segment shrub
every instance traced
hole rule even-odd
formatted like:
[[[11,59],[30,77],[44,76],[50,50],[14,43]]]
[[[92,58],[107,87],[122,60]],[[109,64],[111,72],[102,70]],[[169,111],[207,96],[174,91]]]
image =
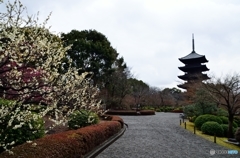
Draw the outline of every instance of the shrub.
[[[10,149],[15,146],[25,143],[26,141],[35,140],[35,139],[43,137],[45,133],[44,124],[44,120],[36,114],[30,112],[30,113],[26,115],[26,113],[22,114],[21,112],[19,115],[19,120],[15,118],[15,119],[12,120],[11,115],[9,115],[5,116],[3,120],[1,120],[0,128],[1,130],[0,140],[1,144],[5,144],[7,149]],[[6,150],[2,147],[0,147],[0,152]],[[21,114],[23,115],[25,116],[21,116]]]
[[[156,108],[156,112],[161,112],[161,109],[158,108],[157,110]]]
[[[221,124],[222,127],[224,132],[222,133],[224,133],[224,137],[227,137],[228,135],[228,124]]]
[[[175,109],[170,112],[177,113],[183,113],[183,110]]]
[[[76,111],[70,115],[70,118],[68,122],[68,125],[70,129],[76,129],[87,126],[91,125],[96,124],[99,122],[99,118],[97,114],[93,112],[85,110],[78,110],[80,111]]]
[[[212,135],[216,134],[216,136],[220,136],[220,137],[224,135],[224,131],[222,127],[219,123],[212,121],[207,121],[209,122],[205,122],[201,127],[201,131],[206,134],[211,135]]]
[[[151,106],[144,106],[140,108],[143,110],[155,110],[155,108]]]
[[[233,133],[235,134],[238,128],[237,126],[237,128],[233,128]]]
[[[219,116],[219,117],[222,121],[223,124],[228,124],[228,118],[225,116]]]
[[[171,107],[167,106],[165,109],[165,112],[169,112],[173,110],[174,108],[175,107]]]
[[[216,112],[214,113],[218,116],[226,116],[227,117],[228,116],[228,112],[225,110],[221,108],[218,108]]]
[[[192,116],[194,117],[190,117],[188,118],[190,122],[194,122],[196,120],[197,116]]]
[[[224,131],[224,137],[228,137],[228,124],[221,124],[222,127]],[[237,129],[238,128],[233,128],[233,133],[235,133]]]
[[[240,128],[237,128],[237,129],[235,133],[235,138],[239,143],[240,141]]]
[[[239,126],[240,128],[240,117],[238,116],[239,117],[234,117],[234,121],[236,122],[238,128]]]
[[[155,115],[155,110],[140,110],[138,114],[136,111],[137,110],[110,110],[105,113],[108,115]]]
[[[196,109],[194,105],[187,105],[189,106],[185,106],[183,109],[183,111],[188,117],[192,117],[196,115],[196,111],[195,113]]]
[[[105,121],[102,123],[82,128],[75,130],[71,130],[55,134],[48,135],[42,138],[33,141],[33,142],[20,145],[12,149],[13,154],[10,156],[8,152],[4,152],[0,154],[1,158],[33,158],[35,157],[40,158],[53,157],[59,158],[80,157],[78,158],[86,157],[90,157],[86,154],[93,150],[112,136],[118,133],[122,129],[120,123],[116,121]]]
[[[207,114],[203,115],[198,116],[194,122],[195,125],[197,129],[201,129],[201,127],[205,122],[212,121],[216,122],[220,124],[222,124],[222,120],[218,117],[213,115]]]
[[[216,107],[215,105],[210,103],[204,104],[203,105],[198,103],[196,103],[194,104],[185,106],[183,109],[183,111],[186,115],[187,114],[188,117],[198,116],[206,114],[212,114],[215,110],[216,112]]]
[[[155,115],[155,111],[153,110],[141,110],[140,113],[142,115]]]
[[[229,122],[228,121],[228,117],[224,116],[219,116],[219,117],[222,121],[223,124],[228,124]],[[233,127],[236,128],[238,127],[238,125],[234,120],[233,122]]]

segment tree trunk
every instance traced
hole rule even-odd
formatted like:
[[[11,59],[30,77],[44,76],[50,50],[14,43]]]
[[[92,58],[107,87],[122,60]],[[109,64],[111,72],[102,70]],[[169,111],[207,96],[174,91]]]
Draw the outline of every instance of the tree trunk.
[[[228,131],[228,138],[234,138],[233,129],[233,125],[234,115],[233,114],[229,114],[228,120],[229,118]]]

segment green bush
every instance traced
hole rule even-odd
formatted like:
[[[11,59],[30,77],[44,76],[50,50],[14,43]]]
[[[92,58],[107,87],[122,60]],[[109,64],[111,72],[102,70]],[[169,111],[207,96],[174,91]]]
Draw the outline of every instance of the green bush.
[[[228,112],[225,110],[221,108],[218,108],[216,112],[214,113],[218,116],[226,116],[227,117],[228,116]]]
[[[175,108],[173,107],[169,107],[169,106],[165,108],[166,110],[166,112],[170,112]]]
[[[238,127],[237,128],[233,128],[233,132],[235,136],[236,130],[237,132]]]
[[[184,114],[188,115],[187,116],[187,117],[191,117],[195,116],[195,106],[193,105],[188,105],[184,107],[183,110]]]
[[[222,121],[223,124],[228,124],[228,118],[225,116],[219,116],[219,117]]]
[[[238,116],[239,117],[234,117],[234,121],[235,121],[238,127],[240,127],[240,117]]]
[[[197,116],[192,116],[194,117],[190,117],[188,118],[190,122],[194,122],[196,120]]]
[[[140,108],[143,110],[155,110],[155,108],[151,106],[144,106]]]
[[[216,133],[216,136],[220,136],[220,137],[224,136],[224,130],[222,126],[218,123],[213,121],[207,121],[209,122],[205,122],[201,127],[201,131],[206,134],[211,135],[215,135]]]
[[[228,124],[221,124],[222,127],[224,132],[224,137],[227,137],[228,133]]]
[[[222,127],[224,131],[224,137],[228,137],[228,124],[221,124]],[[236,132],[237,128],[234,128],[233,126],[233,134]]]
[[[223,124],[228,124],[229,122],[228,121],[228,117],[224,116],[219,116],[219,117],[222,121]],[[236,128],[238,127],[238,125],[234,120],[233,122],[233,127]]]
[[[207,114],[203,115],[198,116],[194,122],[195,126],[197,129],[201,129],[201,127],[205,122],[212,121],[216,122],[220,124],[222,124],[222,120],[218,117],[213,115]]]
[[[171,112],[174,108],[175,107],[165,106],[163,107],[162,107],[159,109],[163,112]]]
[[[26,113],[22,114],[25,116],[21,116],[22,112],[17,115],[23,120],[20,121],[16,118],[13,119],[13,121],[10,121],[11,117],[12,117],[11,114],[7,115],[1,120],[0,129],[1,136],[0,134],[0,140],[1,144],[5,144],[7,148],[7,149],[11,149],[12,147],[25,143],[26,141],[35,140],[35,139],[43,137],[45,133],[44,124],[44,120],[36,114],[32,113],[30,113],[26,115]],[[3,147],[0,147],[0,152],[4,151]],[[12,124],[8,123],[12,122]]]
[[[156,112],[161,112],[161,109],[158,108],[157,110],[156,108]]]
[[[87,126],[91,125],[96,124],[99,122],[99,118],[97,114],[93,112],[85,110],[80,110],[78,111],[78,110],[76,111],[70,115],[69,122],[68,120],[68,125],[70,129],[76,129]]]
[[[198,116],[206,114],[213,114],[214,111],[216,111],[216,107],[215,104],[207,103],[209,104],[204,104],[204,105],[197,103],[189,105],[188,105],[183,108],[183,111],[187,116],[188,117]]]

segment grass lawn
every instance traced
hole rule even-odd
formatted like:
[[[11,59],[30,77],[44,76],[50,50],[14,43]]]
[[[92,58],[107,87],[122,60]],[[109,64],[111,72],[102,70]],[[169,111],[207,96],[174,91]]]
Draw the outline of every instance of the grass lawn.
[[[227,142],[227,138],[225,137],[216,137],[216,143],[229,149],[234,149],[239,151],[240,153],[240,147],[236,145],[225,142],[226,140]],[[202,133],[203,132],[196,129],[196,133],[195,131],[196,135],[197,135],[201,137],[210,141],[214,142],[214,136],[207,135]],[[191,131],[194,135],[194,123],[187,121],[186,122],[186,130]],[[181,125],[182,128],[185,128],[185,126],[183,122]]]

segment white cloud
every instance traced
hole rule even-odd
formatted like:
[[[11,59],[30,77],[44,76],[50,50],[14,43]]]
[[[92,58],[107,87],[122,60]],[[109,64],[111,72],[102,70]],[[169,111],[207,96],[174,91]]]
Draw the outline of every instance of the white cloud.
[[[104,34],[124,59],[137,77],[152,86],[158,86],[159,88],[170,87],[175,87],[181,80],[176,77],[184,73],[177,69],[183,65],[178,59],[189,54],[192,50],[191,36],[193,32],[195,35],[195,49],[198,54],[205,55],[208,60],[207,66],[210,70],[208,74],[214,73],[217,77],[230,72],[239,72],[240,62],[240,29],[240,1],[238,0],[147,0],[90,0],[92,1],[76,0],[69,1],[63,0],[49,0],[36,1],[22,0],[23,4],[27,6],[29,13],[35,13],[39,10],[41,18],[45,17],[52,11],[53,13],[49,24],[52,25],[52,30],[58,32],[69,32],[73,29],[81,30],[88,29],[94,29]]]

